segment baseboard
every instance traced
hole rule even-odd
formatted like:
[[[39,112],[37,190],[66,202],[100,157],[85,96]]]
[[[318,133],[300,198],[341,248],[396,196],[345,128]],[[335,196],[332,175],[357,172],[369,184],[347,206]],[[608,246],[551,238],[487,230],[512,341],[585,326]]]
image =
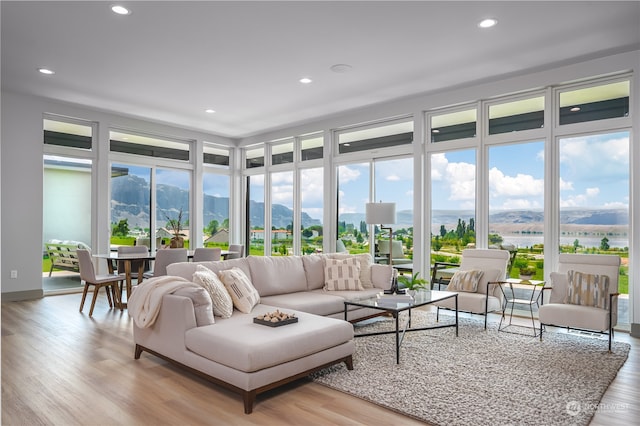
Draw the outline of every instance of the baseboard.
[[[37,289],[35,290],[22,291],[12,292],[3,292],[1,295],[2,302],[20,301],[38,299],[43,297],[44,293],[42,289]]]
[[[633,337],[640,338],[640,324],[636,323],[632,323],[631,326],[630,331],[630,335]]]

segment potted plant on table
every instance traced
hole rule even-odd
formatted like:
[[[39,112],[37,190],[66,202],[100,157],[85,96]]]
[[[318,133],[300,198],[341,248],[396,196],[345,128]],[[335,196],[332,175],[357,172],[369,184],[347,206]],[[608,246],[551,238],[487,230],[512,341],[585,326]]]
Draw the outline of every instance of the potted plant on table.
[[[428,281],[424,279],[419,277],[419,271],[410,276],[404,275],[398,275],[398,282],[406,288],[409,295],[414,296],[417,290],[423,289],[427,288]]]
[[[528,266],[527,267],[523,267],[519,269],[519,275],[520,279],[525,280],[530,280],[536,272],[536,269]]]
[[[167,227],[170,228],[174,235],[171,239],[170,244],[170,248],[184,248],[184,239],[181,234],[182,228],[182,216],[183,212],[181,207],[177,219],[171,219],[165,212],[165,216],[167,220]]]

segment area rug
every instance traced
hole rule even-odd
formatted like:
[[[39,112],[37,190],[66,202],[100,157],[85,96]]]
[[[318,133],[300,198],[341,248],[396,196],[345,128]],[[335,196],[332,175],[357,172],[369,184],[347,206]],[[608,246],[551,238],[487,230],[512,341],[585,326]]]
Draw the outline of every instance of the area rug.
[[[350,371],[342,364],[318,372],[311,378],[316,382],[435,425],[568,425],[587,425],[593,416],[604,393],[627,358],[631,345],[614,341],[611,354],[607,352],[608,340],[554,332],[544,333],[542,342],[536,337],[498,331],[495,324],[484,330],[482,320],[460,318],[459,337],[453,328],[407,333],[400,351],[400,365],[395,363],[395,338],[393,334],[355,338],[354,370]],[[394,329],[393,319],[389,319],[356,328],[357,333]],[[435,324],[435,314],[414,310],[412,322],[413,326]],[[450,321],[452,317],[441,318],[441,322]]]

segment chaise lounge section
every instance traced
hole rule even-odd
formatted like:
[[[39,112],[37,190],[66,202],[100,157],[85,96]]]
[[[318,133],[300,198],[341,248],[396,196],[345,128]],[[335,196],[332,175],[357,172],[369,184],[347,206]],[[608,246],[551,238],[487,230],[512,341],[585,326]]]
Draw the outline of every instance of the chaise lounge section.
[[[260,295],[260,302],[247,314],[234,309],[230,318],[215,317],[215,322],[210,324],[198,324],[196,299],[181,294],[165,294],[155,322],[149,327],[139,327],[134,323],[135,358],[139,359],[143,351],[151,353],[242,395],[246,414],[252,413],[256,395],[334,364],[343,362],[352,370],[353,338],[353,326],[344,319],[344,301],[348,299],[369,297],[391,287],[393,270],[390,266],[372,264],[370,255],[359,255],[360,275],[365,282],[362,290],[332,291],[324,290],[324,259],[354,257],[349,255],[328,254],[322,255],[275,257],[250,257],[217,262],[188,262],[169,265],[167,271],[169,275],[191,281],[200,264],[215,273],[236,267],[243,271]],[[295,314],[299,322],[279,327],[271,327],[254,323],[253,318],[277,310]],[[349,311],[349,319],[354,320],[377,315],[379,311],[362,308]]]

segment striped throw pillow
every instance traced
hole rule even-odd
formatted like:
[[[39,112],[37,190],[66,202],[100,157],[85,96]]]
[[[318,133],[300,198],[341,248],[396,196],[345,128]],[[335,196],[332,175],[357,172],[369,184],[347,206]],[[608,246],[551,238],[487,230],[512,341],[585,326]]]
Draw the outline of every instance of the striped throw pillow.
[[[247,276],[241,268],[233,267],[232,269],[220,271],[219,276],[222,282],[223,282],[233,301],[235,308],[244,313],[250,313],[253,308],[260,302],[260,298],[259,294]]]
[[[610,278],[606,275],[601,275],[584,273],[577,271],[571,270],[567,272],[568,282],[569,283],[565,300],[565,303],[589,306],[605,309],[609,309],[609,288]]]
[[[348,290],[355,291],[365,290],[360,280],[360,266],[358,261],[355,257],[341,260],[337,259],[325,259],[324,270],[324,274],[325,282],[324,289],[330,291],[344,291]]]
[[[481,270],[468,270],[466,271],[456,271],[452,277],[449,284],[447,288],[448,291],[463,292],[477,292],[480,279],[485,272]]]

